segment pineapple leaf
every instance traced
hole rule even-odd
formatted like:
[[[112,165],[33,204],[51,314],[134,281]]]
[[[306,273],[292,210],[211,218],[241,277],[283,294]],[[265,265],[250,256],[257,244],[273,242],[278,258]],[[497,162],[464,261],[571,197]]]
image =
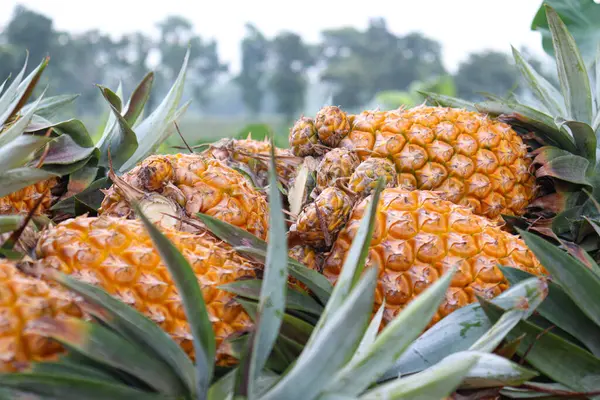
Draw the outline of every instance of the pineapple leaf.
[[[333,289],[332,293],[316,326],[315,331],[319,332],[327,322],[329,318],[333,316],[342,305],[351,292],[356,280],[360,275],[364,267],[376,221],[376,215],[379,204],[379,198],[385,182],[380,178],[376,187],[371,196],[367,209],[362,218],[356,235],[353,239],[345,261],[336,284]],[[310,346],[317,336],[313,335],[307,346]]]
[[[101,85],[97,85],[106,101],[107,101],[112,108],[116,110],[116,113],[120,115],[122,111],[122,82],[119,82],[117,93],[114,92],[108,88]]]
[[[525,335],[516,353],[522,357],[525,356],[526,361],[543,374],[557,382],[566,385],[574,390],[583,392],[597,390],[600,377],[600,359],[579,347],[563,339],[550,331],[545,330],[527,321],[520,321],[507,337],[510,341],[524,334]],[[480,301],[485,312],[492,321],[499,319],[504,310],[493,303],[484,300]]]
[[[549,161],[539,168],[536,172],[536,178],[547,177],[552,177],[563,181],[580,185],[584,185],[591,189],[592,185],[589,181],[587,176],[590,163],[588,160],[580,156],[569,154],[571,155],[559,156]]]
[[[554,145],[571,153],[575,153],[577,149],[571,137],[557,127],[552,117],[533,108],[518,103],[510,102],[504,100],[500,101],[486,101],[475,104],[477,111],[490,114],[515,126],[520,126],[526,129],[534,129],[539,136],[551,145]]]
[[[264,263],[266,259],[266,255],[267,243],[249,232],[243,229],[218,219],[212,216],[200,213],[196,213],[196,215],[212,234],[231,245],[239,253],[245,255],[258,261]],[[323,275],[318,272],[308,268],[289,256],[288,263],[289,273],[295,278],[299,280],[307,286],[317,297],[324,304],[327,302],[332,291],[332,285]]]
[[[75,318],[71,318],[59,320],[51,318],[42,317],[32,326],[31,331],[46,337],[50,337],[64,345],[68,348],[95,361],[123,371],[137,378],[156,390],[171,395],[177,395],[182,393],[181,382],[171,369],[166,366],[162,361],[150,356],[144,348],[108,329],[99,324],[95,324]]]
[[[6,124],[6,122],[16,115],[26,102],[33,91],[42,73],[46,67],[49,59],[45,58],[25,79],[21,81],[27,66],[28,56],[27,56],[23,67],[11,85],[7,89],[0,99],[0,110],[4,110],[0,117],[0,126]]]
[[[377,337],[385,309],[385,298],[381,305],[376,313],[373,317],[354,355],[350,362],[351,363],[355,363],[359,359],[365,355],[365,354],[374,343]]]
[[[125,172],[137,164],[138,161],[144,158],[153,151],[166,139],[165,134],[174,117],[178,115],[177,107],[182,96],[183,92],[189,58],[190,50],[188,47],[180,72],[173,85],[166,96],[156,109],[136,127],[137,141],[139,145],[130,159],[121,166],[119,172]]]
[[[322,314],[323,307],[315,301],[312,297],[294,290],[287,290],[285,303],[287,309],[302,311],[318,317]],[[260,296],[260,291],[263,280],[241,280],[217,286],[218,288],[252,300],[258,300]]]
[[[476,111],[474,103],[468,102],[464,100],[457,98],[449,96],[431,92],[421,91],[416,91],[420,94],[428,99],[429,101],[445,107],[452,107],[464,109],[470,111]]]
[[[102,144],[99,148],[101,156],[100,160],[100,164],[107,167],[109,163],[108,157],[109,151],[113,166],[117,169],[121,167],[134,153],[138,147],[138,143],[136,135],[133,131],[128,123],[121,114],[121,109],[122,105],[119,97],[107,88],[101,86],[100,88],[103,95],[108,102],[111,111],[113,115],[114,122],[107,136],[103,138]]]
[[[581,55],[574,39],[561,19],[553,8],[546,5],[546,15],[552,36],[552,40],[557,64],[558,75],[566,107],[570,117],[575,120],[584,123],[591,124],[593,115],[592,98],[590,83],[585,63]]]
[[[541,75],[525,60],[517,49],[511,46],[514,60],[522,75],[524,77],[533,93],[546,108],[551,115],[565,117],[564,102],[560,92],[549,82]]]
[[[495,354],[483,353],[479,353],[479,358],[475,366],[469,371],[461,385],[462,389],[478,389],[496,387],[501,387],[509,385],[517,386],[533,378],[537,377],[539,373],[530,369],[525,368],[505,358]]]
[[[13,141],[24,132],[28,124],[29,124],[36,109],[43,97],[45,90],[33,104],[30,110],[25,114],[24,114],[13,123],[9,125],[7,129],[0,133],[0,147],[4,146]]]
[[[78,94],[72,94],[70,95],[59,95],[45,98],[37,105],[35,113],[38,116],[45,118],[53,118],[58,110],[66,105],[73,103],[79,96]],[[33,104],[28,104],[21,108],[21,113],[26,114],[33,106]]]
[[[391,379],[399,375],[417,372],[434,365],[446,356],[456,352],[468,350],[474,343],[493,326],[478,303],[473,303],[456,310],[437,323],[420,336],[403,354],[393,367],[383,375],[382,380]],[[538,278],[521,282],[511,287],[490,301],[507,309],[517,308],[530,299],[539,297],[547,288]]]
[[[571,299],[559,285],[551,281],[548,284],[548,295],[537,309],[537,312],[543,317],[561,329],[570,334],[587,346],[594,355],[600,358],[600,343],[598,339],[600,336],[600,327],[594,324]],[[501,270],[512,286],[524,280],[534,276],[529,273],[516,268],[501,266]]]
[[[526,231],[521,230],[517,228],[517,230],[524,240],[529,249],[533,252],[543,266],[552,276],[555,281],[559,283],[565,292],[596,325],[600,326],[600,303],[597,299],[597,294],[600,293],[600,277],[578,260],[558,248],[547,241],[536,235]]]
[[[476,364],[480,357],[479,353],[473,352],[461,352],[447,357],[436,365],[416,374],[407,377],[396,379],[388,383],[383,384],[363,394],[359,399],[364,400],[379,399],[383,398],[392,400],[411,399],[441,399],[445,398],[453,392],[460,384],[468,373]]]
[[[20,373],[13,373],[9,374],[0,374],[0,386],[3,389],[12,389],[16,392],[18,392],[23,396],[18,398],[28,399],[29,394],[45,399],[76,400],[86,399],[87,400],[103,400],[107,399],[118,400],[128,400],[132,399],[141,400],[176,400],[177,396],[165,396],[164,394],[150,393],[135,389],[122,384],[116,384],[105,382],[100,380],[84,379],[66,376],[59,376],[42,374]]]
[[[195,356],[196,360],[197,384],[197,396],[204,399],[213,376],[216,347],[214,333],[197,277],[187,260],[175,246],[143,213],[138,204],[134,203],[135,213],[143,222],[156,248],[164,262],[167,266],[183,302],[185,313],[193,338]]]
[[[334,373],[352,357],[366,329],[373,305],[377,274],[377,268],[368,268],[342,304],[327,320],[320,330],[314,329],[310,339],[311,345],[307,345],[292,367],[260,400],[268,400],[283,399],[290,400],[303,400],[316,398],[331,378]],[[299,391],[299,387],[304,389]]]
[[[21,215],[0,215],[0,234],[13,231],[19,228],[23,224],[25,217]]]
[[[155,323],[126,304],[110,295],[102,289],[82,282],[62,273],[53,273],[52,279],[81,296],[88,302],[98,307],[89,307],[88,312],[133,342],[143,344],[146,353],[154,355],[169,364],[186,386],[189,392],[194,392],[195,388],[194,366],[190,359],[176,343],[172,340],[168,334]]]
[[[559,118],[557,124],[560,129],[566,129],[574,139],[580,156],[585,157],[590,163],[590,168],[593,168],[596,164],[596,150],[597,140],[593,129],[588,124],[576,121],[567,121]]]
[[[290,275],[302,282],[309,288],[322,304],[326,304],[333,289],[331,283],[320,273],[307,267],[293,258],[288,256],[288,268]],[[255,248],[244,246],[240,246],[238,247],[234,247],[234,250],[247,257],[255,260],[258,262],[264,263],[266,259],[266,251]]]
[[[93,147],[81,147],[70,135],[61,135],[51,140],[48,146],[49,147],[48,151],[44,156],[40,156],[37,160],[43,160],[43,165],[58,165],[68,167],[76,163],[89,158],[98,150]]]
[[[58,202],[50,208],[53,211],[59,211],[71,215],[77,215],[75,211],[75,202],[77,201],[96,211],[100,206],[105,195],[99,189],[107,189],[111,186],[111,182],[107,177],[103,177],[94,181],[82,191],[63,200]],[[73,180],[73,175],[69,178]]]
[[[391,368],[406,349],[423,331],[435,314],[443,300],[457,269],[453,267],[406,306],[383,330],[372,345],[368,348],[363,356],[346,364],[341,370],[334,375],[325,390],[331,393],[341,393],[351,395],[358,395],[366,389],[390,368]]]
[[[67,189],[67,193],[64,194],[63,197],[69,197],[83,192],[87,188],[94,183],[99,171],[98,167],[86,166],[70,174]],[[104,194],[100,192],[101,197]]]
[[[50,140],[50,138],[31,135],[21,135],[4,146],[0,147],[0,171],[4,171],[25,166],[33,157],[33,153],[44,147]]]
[[[270,354],[280,329],[285,307],[288,273],[287,268],[288,250],[286,234],[286,225],[283,212],[283,205],[280,192],[277,187],[277,179],[275,161],[274,144],[271,137],[269,172],[269,239],[265,265],[259,300],[259,311],[252,350],[250,354],[249,367],[248,388],[250,397],[255,397],[257,393],[256,382]]]
[[[152,86],[154,79],[154,72],[150,72],[145,75],[133,92],[126,106],[123,116],[129,126],[133,127],[140,116],[150,96]]]
[[[47,127],[52,127],[54,131],[70,136],[79,146],[87,148],[94,148],[94,143],[85,126],[82,121],[75,119],[71,119],[55,124],[50,123]]]
[[[550,393],[561,391],[564,393],[573,392],[569,388],[561,384],[555,383],[527,382],[526,381],[528,388],[516,387],[512,387],[508,386],[501,389],[499,393],[500,394],[508,398],[521,399],[548,399]],[[548,392],[549,389],[552,392]]]
[[[0,174],[0,197],[4,197],[25,187],[56,176],[56,174],[36,168],[26,167],[21,167],[6,171]]]
[[[86,379],[84,378],[109,382],[118,383],[118,380],[113,376],[99,369],[88,366],[81,363],[75,364],[68,362],[64,362],[62,361],[54,362],[47,361],[34,363],[31,367],[28,372],[35,374],[50,375]]]
[[[517,305],[512,309],[508,311],[483,335],[469,348],[472,350],[487,352],[491,352],[498,347],[507,334],[513,329],[520,320],[524,320],[528,318],[534,313],[547,297],[548,292],[547,281],[533,277],[527,283],[535,284],[540,290],[535,291],[526,299],[522,303]]]

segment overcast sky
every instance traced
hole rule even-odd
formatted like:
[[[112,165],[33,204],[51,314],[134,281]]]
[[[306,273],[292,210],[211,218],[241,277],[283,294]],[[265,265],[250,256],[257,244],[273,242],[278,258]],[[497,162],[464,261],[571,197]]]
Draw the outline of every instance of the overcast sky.
[[[447,68],[454,71],[459,62],[467,57],[469,52],[490,49],[509,51],[511,44],[517,47],[525,45],[537,53],[541,53],[540,35],[530,31],[531,20],[543,0],[371,0],[356,2],[345,0],[304,0],[291,2],[283,0],[209,0],[162,0],[146,1],[135,0],[0,0],[0,26],[4,26],[10,18],[16,4],[21,4],[52,17],[56,29],[79,32],[96,28],[117,35],[138,30],[150,33],[155,32],[155,23],[170,14],[183,15],[194,23],[196,31],[203,37],[213,37],[217,39],[220,56],[236,70],[239,64],[239,43],[245,32],[244,24],[251,21],[269,37],[282,30],[290,30],[300,34],[309,42],[319,41],[319,34],[322,29],[346,26],[366,27],[369,17],[386,17],[390,31],[401,34],[417,30],[442,43],[444,61]]]

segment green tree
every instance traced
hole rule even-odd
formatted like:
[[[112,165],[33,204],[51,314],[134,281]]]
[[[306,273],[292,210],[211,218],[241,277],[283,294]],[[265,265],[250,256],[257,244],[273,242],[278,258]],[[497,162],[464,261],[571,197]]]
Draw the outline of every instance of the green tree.
[[[349,27],[324,31],[321,49],[322,59],[325,65],[321,80],[331,85],[334,91],[333,96],[334,103],[349,108],[359,107],[371,100],[379,92],[389,90],[406,90],[413,81],[427,80],[445,74],[441,58],[441,47],[439,43],[418,33],[412,33],[405,36],[398,36],[390,32],[384,19],[371,19],[366,30],[362,31]]]
[[[455,81],[459,97],[469,100],[481,100],[482,96],[478,93],[485,92],[504,97],[514,90],[519,81],[519,75],[518,71],[511,61],[508,55],[497,51],[486,51],[470,54],[468,58],[460,64],[455,76]]]
[[[228,65],[220,61],[217,50],[217,43],[213,40],[205,41],[193,31],[193,26],[189,20],[179,16],[169,16],[158,24],[160,32],[160,40],[157,46],[160,54],[162,74],[165,78],[164,83],[173,81],[181,68],[181,62],[189,46],[191,51],[186,82],[191,91],[194,98],[202,106],[206,106],[210,101],[210,90],[219,76],[228,71]]]
[[[259,114],[262,109],[265,90],[263,83],[267,68],[269,46],[269,42],[259,30],[253,24],[246,24],[247,33],[241,43],[242,61],[242,66],[240,74],[235,79],[236,84],[240,87],[242,95],[242,99],[247,110],[254,114]]]
[[[271,45],[273,62],[274,66],[269,84],[271,90],[276,100],[276,110],[283,115],[289,123],[304,106],[308,80],[306,75],[309,68],[315,64],[316,58],[313,50],[309,45],[305,44],[300,36],[294,33],[288,32],[282,32],[273,39]]]

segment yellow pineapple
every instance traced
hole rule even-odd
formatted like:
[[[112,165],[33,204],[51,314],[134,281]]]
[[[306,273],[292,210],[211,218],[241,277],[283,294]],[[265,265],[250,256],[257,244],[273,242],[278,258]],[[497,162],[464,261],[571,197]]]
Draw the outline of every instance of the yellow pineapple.
[[[336,148],[326,153],[322,158],[317,167],[317,189],[321,191],[330,186],[334,186],[339,182],[349,179],[355,169],[359,166],[360,162],[359,158],[354,152],[341,148]]]
[[[459,308],[475,301],[475,294],[489,299],[498,295],[509,286],[497,264],[515,267],[536,275],[547,273],[521,239],[502,230],[494,223],[486,218],[473,214],[469,208],[455,204],[430,191],[410,191],[398,188],[383,189],[378,205],[374,229],[366,265],[377,266],[380,271],[375,302],[377,308],[385,301],[384,323],[388,322],[414,298],[452,266],[456,266],[458,270],[442,304],[430,325]],[[336,282],[371,195],[356,204],[345,227],[340,233],[323,265],[323,273],[332,283]]]
[[[193,359],[193,346],[182,303],[167,267],[162,261],[141,221],[112,217],[82,217],[67,220],[41,234],[35,249],[36,258],[31,265],[33,271],[54,269],[87,283],[99,286],[118,299],[140,311],[164,329]],[[53,281],[44,282],[20,273],[13,264],[0,259],[0,327],[0,370],[14,370],[18,364],[36,360],[53,358],[62,351],[60,347],[28,333],[28,327],[37,317],[63,315],[82,316],[73,297]],[[217,343],[217,362],[223,366],[233,361],[220,346],[228,336],[243,332],[252,326],[251,319],[234,299],[234,295],[217,288],[217,286],[246,278],[256,278],[262,267],[240,256],[228,245],[207,234],[194,234],[163,228],[163,232],[189,262],[197,276],[212,324]]]
[[[57,185],[58,181],[56,178],[51,178],[23,188],[6,196],[0,198],[0,215],[18,214],[25,215],[29,213],[35,206],[38,200],[44,195],[44,198],[35,212],[35,215],[41,215],[51,207],[53,200],[52,189]]]
[[[180,207],[187,217],[194,218],[196,213],[204,213],[246,230],[262,239],[266,239],[268,231],[267,201],[241,174],[218,160],[196,154],[176,154],[174,155],[154,155],[147,158],[122,177],[123,181],[132,188],[147,193],[157,193],[169,199]],[[114,184],[106,193],[99,212],[102,215],[133,217],[133,209],[123,190]],[[186,224],[182,224],[182,229],[186,229]]]

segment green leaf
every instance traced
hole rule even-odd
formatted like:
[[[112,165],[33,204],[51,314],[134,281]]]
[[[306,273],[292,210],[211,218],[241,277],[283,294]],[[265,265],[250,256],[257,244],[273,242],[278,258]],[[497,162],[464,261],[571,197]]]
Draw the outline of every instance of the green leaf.
[[[342,305],[351,292],[356,279],[362,272],[370,246],[374,228],[376,221],[376,216],[380,194],[383,189],[383,180],[380,178],[378,184],[370,198],[369,204],[361,220],[356,235],[353,239],[347,256],[335,285],[333,291],[315,328],[315,331],[319,332],[327,322],[331,315],[332,317]],[[313,335],[306,347],[311,347],[313,341],[317,336]]]
[[[587,173],[590,163],[587,159],[576,155],[565,155],[552,159],[536,171],[536,178],[547,177],[552,177],[563,181],[586,186],[591,188],[592,186],[587,177]]]
[[[5,124],[13,112],[13,111],[20,100],[23,90],[19,93],[18,89],[21,82],[25,73],[28,61],[29,55],[27,52],[23,67],[15,77],[12,83],[9,85],[0,98],[0,109],[2,112],[0,115],[0,127]],[[3,89],[8,79],[1,84]],[[15,97],[17,99],[15,102]]]
[[[579,307],[596,325],[600,326],[600,303],[597,298],[597,294],[600,293],[600,277],[584,265],[579,261],[537,235],[521,230],[517,228],[529,249],[533,252],[543,266],[552,276],[554,280],[560,284],[563,289],[569,296]]]
[[[33,157],[33,153],[43,148],[50,138],[30,135],[21,135],[4,146],[0,147],[0,171],[4,171],[25,166]]]
[[[363,356],[347,364],[336,374],[332,378],[325,391],[332,393],[342,393],[350,395],[358,395],[384,374],[398,359],[406,349],[424,330],[435,314],[445,297],[446,292],[456,272],[456,268],[452,268],[412,301],[390,322],[367,350]]]
[[[117,400],[128,400],[132,399],[141,400],[175,400],[176,396],[165,396],[165,394],[160,394],[144,392],[121,384],[111,384],[106,382],[94,380],[71,378],[73,377],[59,377],[52,375],[12,373],[10,374],[0,374],[0,386],[4,389],[16,389],[23,393],[31,393],[35,395],[43,396],[42,399],[79,400],[83,399],[90,400],[104,400],[108,399]]]
[[[357,285],[353,288],[350,294],[337,310],[317,332],[315,328],[311,337],[312,345],[306,347],[289,372],[283,376],[271,390],[263,396],[261,400],[273,400],[277,399],[296,400],[307,400],[314,399],[321,391],[331,378],[334,373],[351,358],[363,335],[369,320],[373,304],[377,275],[377,268],[368,268]],[[304,388],[300,392],[298,388]]]
[[[35,183],[57,176],[56,174],[35,168],[27,167],[21,167],[6,171],[0,174],[0,197],[3,197]]]
[[[404,353],[392,368],[385,373],[382,379],[390,379],[402,375],[417,372],[434,365],[446,356],[461,351],[467,350],[483,335],[492,327],[490,321],[478,303],[473,303],[456,310],[431,327],[416,340],[411,345]],[[547,286],[537,279],[525,281],[511,287],[490,301],[507,309],[511,309],[521,306],[531,298],[536,298],[547,290]]]
[[[385,300],[384,300],[376,313],[371,320],[367,329],[354,355],[350,362],[353,363],[365,355],[369,350],[375,341],[377,337],[385,309]]]
[[[100,207],[101,203],[104,198],[104,194],[99,189],[108,189],[111,185],[111,181],[105,177],[96,180],[82,191],[59,202],[50,208],[53,211],[60,211],[72,215],[77,215],[75,211],[75,203],[79,201],[91,209],[96,210]]]
[[[460,387],[466,389],[501,387],[510,385],[517,386],[525,382],[538,376],[537,372],[523,367],[503,357],[493,354],[479,353],[479,359],[474,367],[468,373]]]
[[[175,395],[182,393],[180,382],[175,374],[161,362],[148,355],[143,347],[129,341],[110,330],[100,325],[73,318],[59,320],[48,317],[43,317],[35,322],[32,331],[46,337],[51,337],[71,349],[94,360],[129,373],[144,382],[151,387],[166,394]]]
[[[549,82],[541,75],[525,60],[517,49],[511,46],[514,59],[523,77],[524,77],[533,93],[547,109],[551,115],[565,117],[564,102],[561,93]]]
[[[574,39],[554,9],[546,5],[546,15],[551,33],[556,58],[558,75],[566,107],[571,118],[580,122],[591,124],[593,114],[591,89],[586,67]]]
[[[49,375],[86,379],[94,379],[94,380],[118,383],[118,380],[113,376],[100,369],[81,364],[76,365],[68,362],[60,361],[56,362],[51,362],[49,361],[34,363],[27,372],[36,374]]]
[[[89,303],[98,307],[90,307],[87,311],[119,333],[129,339],[134,343],[139,343],[144,345],[145,352],[157,359],[161,359],[168,363],[177,376],[182,380],[189,392],[193,393],[196,387],[193,363],[179,345],[173,341],[169,335],[155,323],[145,316],[141,314],[136,310],[110,295],[100,288],[82,282],[63,273],[55,273],[51,278],[81,296]]]
[[[286,232],[287,232],[285,220],[283,213],[283,205],[280,193],[277,187],[277,180],[274,149],[274,144],[271,139],[271,154],[269,168],[269,234],[270,240],[267,249],[267,253],[259,302],[259,314],[258,323],[255,329],[254,341],[249,368],[249,393],[251,397],[257,395],[256,381],[265,365],[277,337],[285,309],[285,304],[288,274],[287,269],[288,250]]]
[[[432,367],[422,372],[403,378],[399,378],[388,383],[380,385],[362,395],[359,400],[373,400],[378,399],[401,400],[399,399],[422,400],[441,399],[445,398],[453,392],[457,388],[468,373],[476,364],[480,356],[477,352],[462,352],[447,357],[439,363]]]
[[[177,108],[183,92],[190,51],[188,47],[180,72],[176,80],[166,96],[156,109],[136,127],[137,140],[139,145],[130,159],[120,167],[119,172],[125,172],[137,164],[138,161],[144,158],[153,151],[166,139],[165,134],[169,125],[177,114]]]
[[[213,375],[216,347],[214,333],[201,290],[193,270],[187,260],[175,246],[143,213],[140,207],[134,202],[135,213],[142,221],[162,259],[168,268],[183,303],[186,317],[193,337],[197,376],[197,395],[201,398],[205,398]]]
[[[110,155],[113,166],[116,169],[120,168],[134,153],[138,147],[138,143],[136,135],[131,128],[126,120],[121,114],[121,106],[120,99],[111,91],[107,88],[101,86],[101,91],[103,95],[109,103],[109,106],[114,118],[115,123],[110,130],[99,148],[101,153],[100,164],[106,166],[110,165],[108,155],[110,150]],[[118,101],[116,105],[112,103]]]
[[[154,79],[154,73],[152,72],[147,73],[134,90],[125,108],[123,116],[129,126],[133,127],[137,120],[140,116],[150,96],[152,86]]]
[[[531,29],[541,33],[543,48],[550,56],[554,57],[555,53],[552,41],[552,36],[549,26],[545,8],[548,5],[554,8],[575,39],[585,61],[588,66],[594,61],[594,55],[596,50],[596,46],[600,39],[600,6],[593,0],[545,0],[538,10],[532,22]]]
[[[30,122],[37,106],[38,106],[45,93],[45,89],[44,91],[39,97],[28,112],[19,117],[15,122],[8,126],[9,127],[0,133],[0,147],[5,146],[14,140],[19,136],[22,135],[25,129]]]
[[[555,383],[526,382],[528,388],[505,387],[498,393],[508,398],[517,399],[538,399],[536,398],[548,399],[551,393],[558,392],[562,392],[565,394],[573,391],[561,384]]]
[[[86,148],[95,148],[94,143],[90,135],[82,121],[75,119],[70,119],[59,123],[50,125],[54,130],[64,135],[70,136],[75,142],[78,146]]]
[[[416,91],[420,94],[426,97],[429,101],[445,107],[450,107],[461,108],[470,111],[476,111],[474,104],[461,99],[437,93],[428,92],[424,91]]]
[[[93,147],[83,147],[76,143],[72,137],[68,135],[62,135],[52,139],[49,143],[48,148],[49,148],[43,159],[43,166],[54,165],[61,165],[70,166],[77,162],[87,159],[93,154],[96,149]]]
[[[59,95],[45,98],[37,105],[35,113],[38,117],[39,116],[46,118],[51,118],[55,117],[57,111],[61,108],[65,106],[74,102],[79,96],[79,94],[68,94],[66,95]],[[28,104],[21,108],[21,113],[24,114],[28,112],[32,108],[33,104]]]
[[[540,372],[557,382],[564,384],[574,390],[583,392],[597,390],[600,379],[600,360],[588,352],[550,332],[546,332],[541,328],[526,321],[521,321],[508,336],[509,341],[525,334],[517,352],[522,358],[526,353],[526,361]],[[480,301],[489,319],[497,320],[503,312],[502,308],[485,301]]]
[[[597,340],[600,336],[600,327],[593,323],[589,318],[565,292],[562,287],[551,281],[548,284],[548,295],[537,309],[537,312],[543,317],[561,329],[570,334],[587,346],[594,355],[600,358],[600,341]],[[533,276],[527,272],[514,268],[500,266],[501,270],[512,286]]]
[[[322,314],[323,307],[315,301],[312,297],[294,290],[289,290],[288,288],[286,295],[286,308],[288,309],[301,311],[309,313],[318,317]],[[254,300],[258,300],[260,295],[260,290],[263,280],[241,280],[221,285],[217,288]]]
[[[591,170],[596,164],[596,150],[597,140],[593,129],[588,124],[576,121],[569,121],[563,120],[556,124],[562,129],[566,129],[574,139],[577,147],[579,155],[587,159],[590,163]]]
[[[21,215],[0,215],[0,234],[13,231],[19,228],[23,224],[25,217]]]

